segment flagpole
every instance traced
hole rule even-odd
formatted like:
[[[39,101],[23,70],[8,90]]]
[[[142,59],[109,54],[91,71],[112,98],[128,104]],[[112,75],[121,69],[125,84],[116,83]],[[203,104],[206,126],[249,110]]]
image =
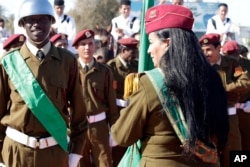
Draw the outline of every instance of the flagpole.
[[[142,0],[143,2],[143,8],[141,14],[141,27],[140,38],[139,55],[139,63],[138,72],[142,72],[146,70],[149,70],[153,68],[153,64],[151,59],[147,52],[148,46],[149,46],[148,37],[146,33],[144,20],[147,9],[153,6],[154,6],[154,0]]]

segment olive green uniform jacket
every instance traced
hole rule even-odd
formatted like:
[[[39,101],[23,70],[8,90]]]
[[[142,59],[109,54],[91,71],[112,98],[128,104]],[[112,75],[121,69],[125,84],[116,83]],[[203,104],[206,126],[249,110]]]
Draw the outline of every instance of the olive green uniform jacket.
[[[81,88],[77,66],[77,61],[72,54],[68,51],[58,48],[51,44],[51,48],[45,59],[40,62],[27,48],[25,43],[20,49],[20,53],[32,72],[34,76],[40,84],[44,91],[56,107],[65,121],[65,123],[71,127],[69,127],[71,132],[70,139],[71,146],[69,152],[81,154],[87,129],[87,125],[86,114],[84,109],[83,98],[81,94],[79,94]],[[32,113],[16,89],[2,65],[0,63],[0,118],[1,122],[0,131],[0,135],[1,147],[5,136],[5,128],[9,126],[30,136],[37,137],[46,137],[51,136],[39,121]],[[66,152],[58,145],[41,150],[27,147],[15,142],[11,141],[6,137],[6,146],[3,150],[3,157],[7,166],[27,166],[45,167],[60,166],[64,167],[68,166],[67,160],[68,156]],[[69,117],[68,106],[70,109],[70,124],[69,121]],[[44,106],[43,110],[46,110],[46,106]]]
[[[140,165],[142,167],[146,166],[153,167],[196,167],[217,166],[217,164],[213,165],[207,165],[196,158],[197,162],[195,164],[193,161],[182,156],[182,152],[181,143],[173,129],[163,109],[162,105],[154,88],[147,75],[141,74],[139,81],[139,89],[130,96],[129,101],[129,105],[125,108],[120,111],[120,117],[116,122],[111,128],[111,132],[117,144],[124,146],[128,146],[133,144],[140,138],[142,145],[141,151],[142,157]]]
[[[242,92],[245,92],[250,90],[250,82],[249,73],[244,72],[240,75],[239,76],[235,76],[236,68],[239,67],[239,63],[234,59],[228,56],[221,56],[221,63],[217,69],[216,69],[219,74],[221,78],[226,91],[228,96],[228,107],[233,107],[236,103],[240,101],[238,94]]]
[[[227,94],[228,107],[234,107],[236,103],[240,102],[241,94],[245,92],[249,92],[250,90],[250,83],[249,74],[245,72],[241,72],[243,73],[238,76],[235,76],[236,70],[239,65],[239,62],[235,59],[229,56],[221,56],[221,61],[220,68],[216,69],[219,74],[221,78]],[[240,132],[238,114],[234,114],[236,115],[229,115],[229,123],[230,129],[228,137],[228,142],[222,154],[222,163],[225,167],[229,166],[229,154],[230,150],[240,150],[242,149],[241,140],[241,136]]]
[[[109,127],[117,120],[119,115],[117,111],[117,107],[115,101],[116,95],[115,91],[113,87],[113,75],[111,69],[107,65],[95,61],[93,67],[90,68],[88,72],[85,72],[83,68],[79,62],[80,75],[82,86],[82,93],[84,97],[83,103],[85,107],[82,109],[87,112],[87,116],[91,116],[105,112],[106,114],[106,119],[93,123],[89,123],[88,132],[88,138],[84,147],[83,157],[80,162],[80,166],[91,166],[90,157],[90,149],[93,156],[93,160],[96,166],[112,166],[112,162],[111,151],[109,143]]]
[[[248,113],[242,110],[243,109],[238,109],[237,115],[238,115],[239,122],[239,126],[241,134],[241,138],[242,150],[250,150],[250,130],[249,132],[250,126],[250,113]],[[245,58],[239,58],[239,61],[238,61],[240,65],[243,69],[244,71],[248,71],[248,74],[250,74],[250,60]],[[240,101],[241,103],[245,103],[246,101],[250,101],[250,91],[245,91],[240,94]]]
[[[130,73],[134,72],[138,72],[138,63],[137,61],[133,61],[129,67],[125,67],[121,62],[119,59],[119,55],[114,58],[115,59],[110,60],[107,64],[111,67],[112,70],[114,75],[114,79],[116,82],[117,87],[116,90],[116,94],[118,99],[123,99],[124,91],[124,85],[125,77]]]

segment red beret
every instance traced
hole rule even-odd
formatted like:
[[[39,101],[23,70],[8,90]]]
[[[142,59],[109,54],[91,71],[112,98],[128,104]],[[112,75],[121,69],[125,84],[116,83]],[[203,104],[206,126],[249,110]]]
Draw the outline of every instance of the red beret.
[[[3,45],[3,49],[6,49],[11,45],[16,42],[23,42],[27,39],[26,38],[23,34],[14,34],[12,35],[4,41]]]
[[[162,4],[164,5],[159,5],[149,8],[146,13],[145,20],[146,31],[147,35],[148,33],[162,29],[169,28],[181,28],[191,30],[193,25],[194,20],[192,12],[187,8],[179,5],[172,5]]]
[[[214,33],[208,33],[210,34],[206,34],[202,36],[199,40],[200,45],[215,44],[221,43],[220,42],[220,34]]]
[[[57,41],[58,40],[63,39],[67,39],[68,36],[66,34],[60,33],[58,33],[54,35],[50,38],[51,43],[52,42],[53,43]]]
[[[138,41],[134,38],[130,38],[132,37],[128,38],[123,38],[119,40],[118,39],[118,43],[124,46],[129,47],[136,47],[137,46],[139,41]]]
[[[238,53],[239,49],[238,43],[236,41],[232,40],[231,40],[229,41],[228,41],[223,45],[222,50],[223,53],[226,53],[230,55],[231,54]]]
[[[78,33],[75,38],[73,42],[72,41],[72,46],[76,46],[79,41],[82,40],[90,38],[94,38],[95,34],[94,35],[94,31],[87,29],[85,30],[83,30]]]

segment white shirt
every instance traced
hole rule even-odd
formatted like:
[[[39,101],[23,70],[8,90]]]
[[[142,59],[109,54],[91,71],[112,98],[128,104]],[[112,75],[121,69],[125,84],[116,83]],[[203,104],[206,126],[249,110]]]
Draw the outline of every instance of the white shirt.
[[[72,46],[72,42],[74,39],[76,35],[76,27],[75,20],[71,17],[67,15],[66,19],[64,19],[65,14],[64,14],[60,16],[57,16],[56,14],[54,15],[56,20],[55,24],[52,25],[52,26],[57,32],[58,33],[63,33],[68,35],[68,41],[69,45],[68,49],[74,53],[76,53],[75,49]]]
[[[227,18],[223,21],[221,20],[219,15],[217,15],[213,16],[210,20],[209,18],[207,26],[207,30],[206,34],[210,33],[225,34],[221,37],[221,41],[222,45],[228,40],[237,40],[238,38],[238,33],[233,30],[233,26],[231,25],[233,25],[231,19]],[[227,35],[228,32],[230,32],[234,34],[234,38],[231,38],[228,36]],[[216,25],[216,29],[214,26],[212,22],[212,19],[214,19]]]
[[[133,23],[132,22],[132,21],[134,17],[130,15],[130,16],[126,18],[125,19],[123,15],[121,15],[112,19],[112,28],[111,33],[115,40],[119,39],[118,38],[118,35],[116,31],[116,28],[118,28],[123,29],[124,37],[125,38],[132,37],[130,36],[136,33],[139,32],[140,28],[140,22],[138,18],[135,19]],[[132,28],[130,27],[132,23],[132,26],[133,24]],[[117,27],[116,26],[117,24]]]
[[[38,50],[44,51],[43,52],[45,56],[48,54],[48,53],[51,47],[51,43],[49,42],[43,46],[43,47],[39,49],[35,46],[28,41],[30,40],[26,40],[26,43],[27,47],[33,55],[36,55]]]
[[[231,25],[232,23],[230,19],[229,18],[229,21],[227,17],[224,21],[221,20],[219,15],[216,15],[212,17],[213,18],[208,20],[207,28],[207,32],[205,33],[216,33],[220,34],[230,32]],[[216,24],[216,29],[212,23],[212,19],[214,19]]]

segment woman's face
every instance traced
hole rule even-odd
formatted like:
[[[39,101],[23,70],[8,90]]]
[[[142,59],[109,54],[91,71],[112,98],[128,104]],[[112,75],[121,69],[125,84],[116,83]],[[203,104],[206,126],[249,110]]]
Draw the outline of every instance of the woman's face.
[[[149,40],[149,42],[148,55],[149,53],[151,57],[155,67],[159,67],[160,61],[160,60],[163,55],[167,50],[169,45],[169,39],[166,39],[166,41],[162,42],[158,36],[157,36],[155,32],[151,32],[153,33],[150,33],[148,38]]]

